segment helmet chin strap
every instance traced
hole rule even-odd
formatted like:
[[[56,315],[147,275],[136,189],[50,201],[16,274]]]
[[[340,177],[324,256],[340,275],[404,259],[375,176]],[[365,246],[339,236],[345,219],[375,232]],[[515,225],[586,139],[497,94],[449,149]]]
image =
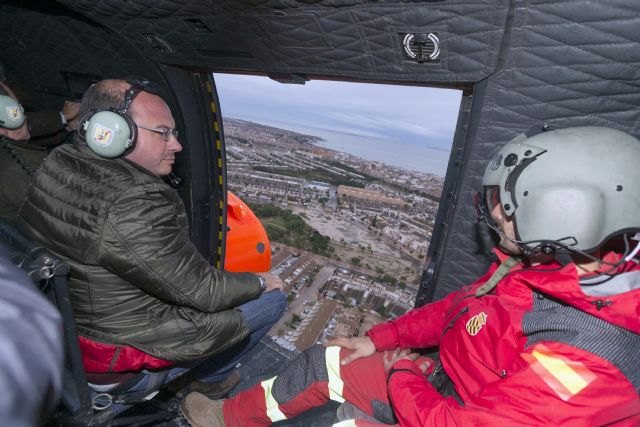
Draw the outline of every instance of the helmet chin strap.
[[[631,239],[637,241],[636,247],[629,253],[630,254],[623,259],[626,261],[631,261],[640,251],[640,233],[636,233]]]
[[[625,248],[625,255],[617,262],[613,263],[571,246],[576,244],[575,238],[571,237],[567,237],[556,240],[538,240],[522,241],[508,236],[500,229],[492,218],[489,218],[485,215],[480,215],[478,219],[483,222],[500,237],[514,244],[520,249],[523,256],[529,258],[542,254],[554,257],[561,265],[567,265],[573,261],[570,255],[579,255],[610,267],[611,268],[603,273],[609,274],[623,263],[632,260],[640,251],[640,233],[636,233],[632,238],[638,242],[632,251],[629,250],[628,234],[624,234]],[[571,240],[574,242],[568,245],[561,243],[566,240]],[[538,244],[532,248],[527,245]]]
[[[542,254],[552,256],[562,264],[565,265],[571,262],[571,255],[579,255],[612,267],[614,269],[623,263],[632,259],[640,252],[640,233],[636,233],[631,239],[639,241],[633,251],[629,250],[628,234],[624,234],[625,248],[623,259],[616,263],[612,263],[574,247],[578,243],[574,237],[569,236],[554,240],[533,240],[525,241],[516,239],[506,235],[488,213],[486,206],[480,201],[478,196],[476,196],[476,208],[478,221],[484,223],[500,237],[512,243],[519,248],[523,256],[527,257],[531,257]]]
[[[549,241],[524,241],[518,240],[507,235],[501,230],[493,220],[485,217],[483,222],[501,238],[510,242],[519,248],[522,255],[526,257],[532,257],[540,254],[551,255],[555,255],[556,249]],[[538,243],[538,245],[532,248],[526,245]]]

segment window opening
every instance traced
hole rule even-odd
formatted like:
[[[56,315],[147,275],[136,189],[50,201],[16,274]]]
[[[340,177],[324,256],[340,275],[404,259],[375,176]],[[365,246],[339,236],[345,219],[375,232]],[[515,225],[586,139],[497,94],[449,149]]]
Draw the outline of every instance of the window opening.
[[[311,345],[338,336],[350,337],[364,334],[373,324],[399,316],[413,307],[435,220],[454,134],[462,94],[459,90],[327,81],[311,81],[303,85],[280,84],[265,77],[216,74],[215,79],[221,105],[226,143],[228,189],[241,198],[262,222],[270,239],[272,256],[271,271],[285,281],[289,304],[288,312],[269,333],[273,340],[285,348],[303,350]]]

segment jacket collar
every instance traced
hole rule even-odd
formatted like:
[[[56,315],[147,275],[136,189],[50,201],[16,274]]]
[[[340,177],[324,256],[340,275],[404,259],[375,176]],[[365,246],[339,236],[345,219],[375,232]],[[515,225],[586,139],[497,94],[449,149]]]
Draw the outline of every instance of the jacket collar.
[[[123,157],[114,158],[112,159],[104,158],[100,156],[90,149],[88,145],[78,137],[76,137],[73,144],[75,148],[86,156],[90,157],[94,159],[101,160],[107,162],[116,162],[125,165],[129,168],[133,168],[142,173],[151,177],[155,180],[159,181],[164,182],[161,178],[139,165]]]
[[[608,322],[622,327],[636,333],[640,333],[640,289],[606,297],[586,295],[581,289],[577,268],[573,262],[563,265],[555,261],[550,263],[529,267],[524,262],[512,268],[510,272],[517,272],[517,281],[529,287]],[[623,263],[616,271],[616,273],[635,271],[640,271],[640,266],[633,261]],[[605,253],[604,259],[609,262],[618,262],[622,255],[614,252]],[[510,256],[498,249],[493,249],[501,264]],[[606,271],[607,267],[601,269]]]

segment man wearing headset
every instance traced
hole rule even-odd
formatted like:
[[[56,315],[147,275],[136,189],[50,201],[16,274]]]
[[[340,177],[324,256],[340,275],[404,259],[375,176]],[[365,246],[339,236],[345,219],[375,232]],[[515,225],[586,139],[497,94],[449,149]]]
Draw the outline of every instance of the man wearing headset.
[[[374,326],[364,338],[340,339],[307,350],[281,373],[225,401],[213,401],[193,392],[182,402],[182,412],[192,427],[247,427],[265,425],[292,417],[329,399],[344,403],[339,408],[340,426],[395,424],[403,426],[599,426],[603,425],[636,426],[640,423],[640,267],[636,258],[640,242],[640,141],[623,132],[607,128],[587,127],[549,131],[526,139],[523,135],[506,144],[485,170],[480,216],[499,236],[498,260],[480,280],[434,303],[415,309],[392,321]],[[411,351],[439,346],[438,364]]]
[[[71,269],[69,285],[83,359],[91,383],[107,386],[124,381],[129,373],[145,369],[165,372],[164,383],[192,368],[203,389],[215,394],[223,393],[238,380],[223,382],[240,357],[258,342],[281,316],[286,303],[280,279],[269,274],[231,273],[215,269],[199,253],[189,238],[188,221],[184,206],[177,192],[161,179],[171,173],[177,154],[182,150],[172,113],[157,89],[148,81],[103,80],[87,90],[81,103],[79,133],[73,144],[66,144],[53,150],[37,172],[18,219],[18,226],[27,237],[42,244],[69,263]],[[144,390],[151,377],[146,375],[133,389]]]
[[[16,96],[6,82],[3,64],[0,62],[0,180],[3,184],[0,188],[0,217],[10,222],[15,222],[20,207],[26,195],[32,175],[48,153],[46,147],[61,143],[66,138],[67,132],[74,123],[73,119],[77,116],[79,104],[66,100],[62,112],[54,111],[32,112],[28,113],[28,120]]]

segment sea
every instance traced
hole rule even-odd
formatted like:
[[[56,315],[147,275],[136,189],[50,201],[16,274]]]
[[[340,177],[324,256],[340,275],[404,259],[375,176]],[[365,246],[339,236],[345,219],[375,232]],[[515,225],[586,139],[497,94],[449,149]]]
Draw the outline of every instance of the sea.
[[[450,153],[449,150],[432,148],[418,143],[396,141],[334,131],[315,127],[311,127],[282,122],[271,121],[261,123],[268,125],[322,138],[316,145],[330,149],[347,153],[371,161],[375,161],[405,169],[441,176],[445,175]]]

